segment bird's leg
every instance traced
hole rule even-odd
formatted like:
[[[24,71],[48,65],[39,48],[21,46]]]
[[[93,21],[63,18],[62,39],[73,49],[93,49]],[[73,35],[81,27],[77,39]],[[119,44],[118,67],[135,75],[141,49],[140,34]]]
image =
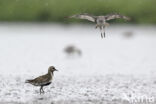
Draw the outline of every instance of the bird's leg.
[[[103,33],[105,39],[105,26],[103,26]]]
[[[101,31],[101,38],[103,38],[103,35]]]
[[[40,88],[40,95],[42,92],[42,85]]]
[[[102,29],[101,25],[99,28],[100,28],[101,34],[101,38],[103,38]]]
[[[40,94],[43,93],[44,93],[43,86],[41,86],[40,89]]]
[[[42,87],[42,93],[44,93],[43,86]]]

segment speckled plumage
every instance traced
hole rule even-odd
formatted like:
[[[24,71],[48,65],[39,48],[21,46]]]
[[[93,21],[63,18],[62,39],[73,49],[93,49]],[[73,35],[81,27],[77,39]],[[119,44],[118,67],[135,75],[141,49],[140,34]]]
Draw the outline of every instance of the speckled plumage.
[[[53,72],[56,71],[57,71],[54,66],[50,66],[48,69],[48,73],[44,75],[38,77],[34,79],[28,80],[26,80],[26,83],[29,83],[35,86],[41,86],[40,89],[40,94],[43,93],[44,93],[43,87],[51,84],[53,76]]]

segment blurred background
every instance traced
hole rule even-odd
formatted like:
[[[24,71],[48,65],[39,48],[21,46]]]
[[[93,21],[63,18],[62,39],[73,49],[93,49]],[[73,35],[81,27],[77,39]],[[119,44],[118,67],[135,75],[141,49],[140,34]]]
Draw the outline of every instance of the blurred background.
[[[0,0],[0,97],[0,104],[17,104],[17,102],[21,104],[61,104],[52,102],[68,100],[73,103],[73,99],[80,101],[84,99],[91,104],[96,104],[91,100],[99,101],[99,104],[102,104],[110,99],[123,99],[123,93],[125,93],[131,98],[130,92],[135,95],[141,95],[154,96],[156,99],[156,63],[156,17],[156,0]],[[95,24],[86,20],[72,19],[64,18],[78,13],[89,13],[95,15],[106,15],[112,13],[119,13],[127,16],[131,18],[131,21],[125,21],[121,19],[117,19],[108,21],[111,25],[105,28],[106,38],[101,38],[100,30],[95,28]],[[26,79],[30,79],[47,73],[48,67],[52,65],[56,67],[59,71],[55,73],[53,83],[46,90],[46,92],[43,96],[38,94],[38,88],[32,86],[24,83]],[[14,101],[16,103],[9,103]]]
[[[132,74],[141,73],[152,73],[155,68],[153,63],[156,58],[153,54],[156,50],[155,46],[156,22],[156,0],[84,0],[80,1],[76,0],[0,0],[0,46],[1,50],[0,57],[0,67],[4,73],[8,73],[8,69],[11,72],[21,73],[32,72],[38,69],[42,71],[50,65],[60,66],[62,70],[60,73],[64,74],[64,73],[68,74],[67,70],[74,74],[78,74],[79,71],[81,75],[82,73],[81,69],[87,73],[82,74],[96,73],[106,72],[111,73],[127,73],[131,72]],[[70,16],[74,14],[78,14],[80,13],[89,13],[95,15],[106,15],[112,13],[119,13],[127,16],[131,18],[131,21],[125,21],[121,19],[116,19],[109,21],[112,24],[106,28],[106,38],[101,40],[99,29],[95,29],[95,24],[85,20],[73,19],[69,19],[64,17]],[[72,61],[76,63],[71,64],[71,61],[65,59],[73,59],[73,56],[79,57],[80,60]],[[65,63],[60,63],[63,59]],[[34,73],[41,73],[38,71]]]
[[[151,24],[155,24],[156,22],[156,5],[155,7],[156,1],[154,0],[80,0],[82,1],[74,0],[1,0],[0,3],[0,21],[9,21],[14,22],[12,21],[32,22],[57,22],[64,23],[75,22],[75,20],[73,21],[65,20],[64,17],[75,14],[82,13],[88,13],[96,15],[104,15],[110,13],[118,13],[126,15],[132,18],[131,24],[132,23]],[[115,21],[122,22],[119,20],[113,20]]]

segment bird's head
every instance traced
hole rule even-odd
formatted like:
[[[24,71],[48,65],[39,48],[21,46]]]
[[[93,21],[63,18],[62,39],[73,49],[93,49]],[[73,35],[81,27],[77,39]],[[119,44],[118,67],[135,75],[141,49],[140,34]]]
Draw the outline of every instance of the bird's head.
[[[59,71],[53,66],[50,66],[48,69],[48,73],[49,72]]]

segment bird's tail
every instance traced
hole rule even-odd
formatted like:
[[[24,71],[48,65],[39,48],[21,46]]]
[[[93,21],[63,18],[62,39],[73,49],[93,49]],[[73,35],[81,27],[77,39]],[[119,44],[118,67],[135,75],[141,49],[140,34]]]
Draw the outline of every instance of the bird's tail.
[[[34,80],[26,80],[25,83],[30,83]]]

